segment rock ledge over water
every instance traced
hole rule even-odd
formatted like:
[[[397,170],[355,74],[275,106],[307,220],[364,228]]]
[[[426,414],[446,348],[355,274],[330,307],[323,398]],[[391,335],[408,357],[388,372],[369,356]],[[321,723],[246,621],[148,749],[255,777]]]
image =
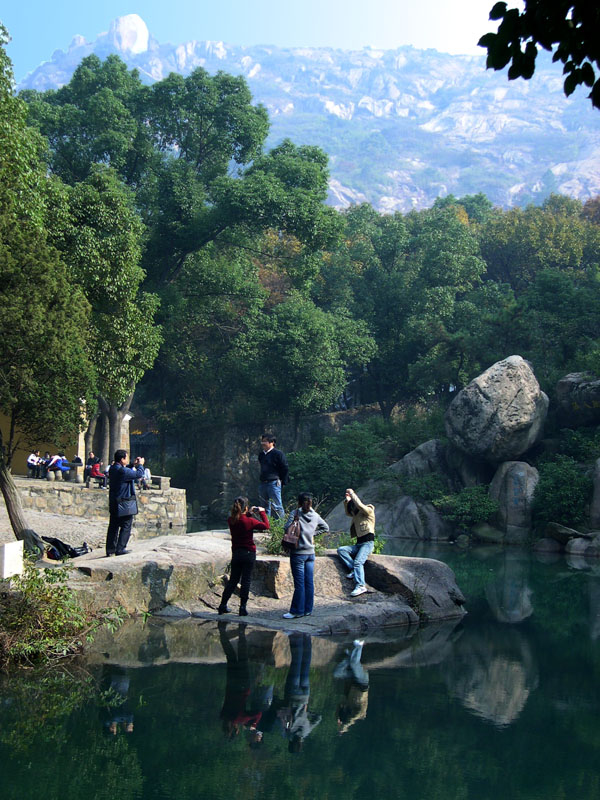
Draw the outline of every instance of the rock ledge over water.
[[[339,559],[331,551],[317,558],[315,569],[315,608],[313,616],[295,620],[282,620],[282,614],[289,609],[293,588],[289,559],[259,554],[254,572],[246,621],[269,628],[291,628],[318,634],[332,634],[364,631],[378,627],[413,626],[425,622],[460,618],[465,614],[464,599],[451,569],[442,562],[432,559],[391,556],[372,556],[366,564],[365,575],[370,591],[356,598],[349,597],[354,583],[347,579]],[[216,613],[231,552],[229,536],[225,532],[214,531],[178,536],[167,536],[136,542],[131,552],[123,556],[107,558],[95,553],[71,561],[73,571],[69,582],[85,603],[94,608],[120,605],[133,615],[148,612],[168,618],[194,617],[228,619],[237,618],[237,597],[230,601],[231,614],[218,618]]]

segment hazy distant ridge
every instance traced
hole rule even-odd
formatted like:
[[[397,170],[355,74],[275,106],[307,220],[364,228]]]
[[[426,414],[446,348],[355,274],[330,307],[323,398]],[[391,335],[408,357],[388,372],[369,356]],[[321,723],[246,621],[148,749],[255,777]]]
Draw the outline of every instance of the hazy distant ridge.
[[[256,100],[267,106],[272,120],[271,145],[287,135],[298,143],[320,144],[331,157],[330,201],[338,206],[367,199],[382,211],[429,206],[438,195],[485,192],[495,204],[507,205],[540,200],[552,190],[584,199],[600,194],[600,113],[593,110],[583,91],[568,99],[563,96],[560,67],[544,63],[532,81],[508,82],[505,75],[486,71],[484,57],[455,56],[407,47],[384,51],[375,50],[347,51],[325,48],[279,48],[272,46],[234,46],[212,41],[192,41],[179,45],[159,44],[136,14],[114,20],[109,30],[91,43],[76,35],[67,52],[57,51],[24,79],[18,88],[53,89],[67,82],[81,59],[93,52],[103,58],[117,52],[130,68],[136,67],[145,81],[154,82],[174,71],[187,75],[197,67],[245,75]]]

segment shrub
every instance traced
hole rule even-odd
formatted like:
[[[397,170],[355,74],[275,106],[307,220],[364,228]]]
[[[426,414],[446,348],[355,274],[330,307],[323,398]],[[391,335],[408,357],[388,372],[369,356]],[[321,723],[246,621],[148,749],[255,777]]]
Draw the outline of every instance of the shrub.
[[[591,462],[600,457],[600,430],[595,426],[592,428],[582,428],[575,431],[570,429],[564,429],[560,431],[560,451],[561,455],[566,455],[578,462]]]
[[[11,581],[12,589],[0,598],[0,665],[5,667],[12,663],[31,665],[60,659],[81,652],[86,641],[90,641],[95,630],[102,625],[117,626],[124,617],[124,611],[120,609],[107,610],[94,615],[83,609],[74,593],[67,585],[67,570],[61,567],[38,569],[30,562],[26,562],[23,574]]]
[[[420,444],[429,439],[443,434],[443,416],[441,410],[436,407],[426,413],[417,409],[409,409],[400,416],[388,422],[379,417],[371,419],[363,423],[355,422],[344,427],[334,436],[327,436],[320,445],[313,445],[289,455],[290,473],[291,478],[286,491],[289,497],[308,490],[320,497],[326,513],[344,494],[346,488],[351,487],[357,488],[372,478],[380,476],[383,470]]]
[[[576,526],[584,521],[591,496],[592,488],[592,478],[578,466],[574,458],[564,455],[558,455],[554,460],[542,462],[539,466],[539,479],[534,496],[533,513],[535,527],[541,527],[551,520],[568,526]]]
[[[489,522],[499,508],[498,502],[489,497],[487,485],[477,485],[479,486],[466,487],[456,494],[441,495],[431,501],[444,518],[454,523],[463,529],[468,529],[481,522]]]

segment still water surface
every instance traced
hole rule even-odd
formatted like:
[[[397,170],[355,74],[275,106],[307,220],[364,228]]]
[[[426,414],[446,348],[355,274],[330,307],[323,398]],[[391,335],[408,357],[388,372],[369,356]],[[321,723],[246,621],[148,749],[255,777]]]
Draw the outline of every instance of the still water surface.
[[[211,799],[322,799],[496,800],[502,798],[598,800],[600,789],[600,565],[578,570],[561,558],[546,564],[516,550],[483,549],[463,551],[446,546],[412,553],[437,557],[450,563],[468,600],[469,615],[458,625],[431,626],[409,638],[404,631],[367,636],[362,649],[351,642],[240,627],[237,618],[223,626],[192,619],[169,625],[132,623],[101,643],[86,665],[66,677],[0,679],[0,780],[2,800]]]

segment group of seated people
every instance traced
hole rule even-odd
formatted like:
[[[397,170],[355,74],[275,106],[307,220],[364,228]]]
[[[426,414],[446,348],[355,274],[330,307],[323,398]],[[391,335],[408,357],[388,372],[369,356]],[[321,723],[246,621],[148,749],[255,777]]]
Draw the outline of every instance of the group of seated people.
[[[35,478],[46,478],[49,472],[62,473],[62,477],[67,477],[71,467],[82,463],[81,459],[76,454],[70,462],[61,450],[55,455],[51,456],[47,450],[42,458],[39,450],[33,450],[27,458],[28,477]]]
[[[46,478],[49,472],[62,473],[62,478],[68,478],[68,474],[72,466],[82,465],[82,459],[77,455],[69,461],[62,450],[52,457],[48,451],[42,458],[39,450],[33,450],[27,458],[28,477],[35,478]],[[100,458],[96,457],[94,453],[90,451],[85,465],[83,477],[84,483],[89,487],[93,481],[100,488],[104,489],[108,488],[108,465],[105,466]],[[150,470],[146,465],[144,472],[144,477],[137,482],[139,489],[150,489],[152,484],[152,478]]]

